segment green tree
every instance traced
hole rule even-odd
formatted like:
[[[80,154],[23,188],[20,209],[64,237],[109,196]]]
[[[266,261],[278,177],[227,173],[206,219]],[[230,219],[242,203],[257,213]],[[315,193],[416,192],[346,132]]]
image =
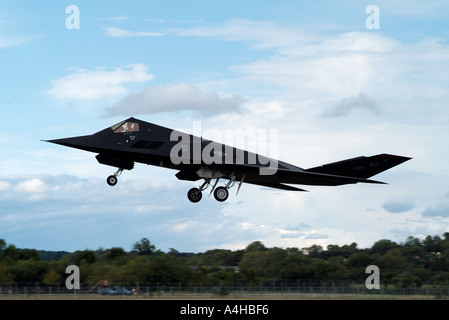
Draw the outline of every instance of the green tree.
[[[439,236],[435,236],[433,237],[429,235],[424,239],[422,243],[425,250],[430,253],[430,252],[434,252],[434,253],[443,251],[442,250],[442,240]]]
[[[315,245],[315,244],[309,247],[303,248],[304,252],[305,250],[311,258],[316,258],[320,256],[320,255],[323,251],[323,247],[319,245]]]
[[[312,272],[313,272],[313,278],[319,280],[328,280],[332,277],[330,273],[331,272],[331,268],[329,264],[324,260],[317,258],[312,258],[312,263],[310,267]]]
[[[106,281],[116,281],[115,277],[118,266],[114,264],[110,263],[110,261],[97,261],[96,263],[92,264],[87,275],[84,274],[80,267],[80,271],[81,277],[85,276],[86,281],[91,285],[95,285],[99,283],[103,283]]]
[[[385,254],[390,250],[398,247],[398,244],[390,240],[384,239],[383,239],[374,243],[369,252],[372,254],[377,254],[375,253],[381,254]]]
[[[335,256],[343,256],[344,258],[348,258],[351,254],[356,253],[360,250],[358,249],[357,248],[357,243],[354,242],[349,245],[344,245],[340,247],[340,246],[331,244],[327,246],[327,251],[323,251],[320,256],[324,258],[329,258]]]
[[[249,267],[251,268],[246,268],[243,273],[244,274],[244,278],[246,281],[250,286],[256,284],[258,281],[259,283],[259,277],[257,276],[257,272],[255,268],[253,267]]]
[[[243,255],[243,251],[232,252],[231,250],[219,249],[212,249],[214,250],[209,250],[202,254],[201,258],[203,259],[204,263],[210,266],[236,266]]]
[[[9,244],[3,251],[3,253],[4,257],[9,259],[10,260],[15,261],[19,260],[20,254],[19,249],[17,249],[15,245],[11,244]]]
[[[207,277],[209,281],[212,285],[228,285],[232,284],[234,279],[233,270],[225,270],[216,268],[212,271],[208,273]]]
[[[369,253],[363,252],[357,252],[359,253],[355,253],[348,257],[346,264],[353,280],[361,280],[366,278],[366,267],[372,264],[373,264],[373,257],[368,254]]]
[[[311,267],[312,259],[297,250],[292,251],[289,249],[287,249],[287,255],[283,258],[282,262],[282,266],[280,270],[282,280],[289,280],[308,279],[313,277],[314,272]]]
[[[91,264],[95,262],[96,260],[96,256],[94,251],[90,250],[84,250],[82,251],[76,251],[73,255],[73,263],[78,266],[84,261],[87,263]]]
[[[6,241],[4,239],[0,239],[0,258],[1,260],[4,256],[4,250],[6,247]]]
[[[2,261],[0,261],[0,284],[8,284],[13,282],[14,280],[14,276],[11,272],[10,267],[6,262]]]
[[[330,268],[330,272],[332,279],[330,280],[347,280],[349,276],[349,272],[345,264],[345,258],[342,256],[334,256],[330,258],[329,258],[327,262],[328,262]]]
[[[113,247],[109,249],[105,255],[105,257],[106,259],[111,261],[116,260],[123,260],[120,258],[124,258],[126,257],[126,253],[124,249],[120,247]]]
[[[41,260],[37,250],[33,249],[19,249],[19,259],[24,260],[32,259],[35,260]]]
[[[190,280],[192,283],[197,285],[202,283],[203,284],[207,283],[207,269],[208,269],[207,265],[204,265],[203,260],[199,259],[196,264],[191,270],[191,275]]]
[[[271,280],[276,280],[282,278],[282,271],[286,266],[286,262],[285,258],[287,257],[288,253],[283,249],[275,247],[268,250],[264,252],[264,271],[263,273],[265,277]]]
[[[394,248],[396,249],[391,249],[388,253],[381,256],[376,259],[373,263],[379,267],[381,271],[381,278],[385,280],[391,280],[394,276],[403,271],[410,269],[410,264],[407,258],[403,254],[402,250],[399,248]]]
[[[246,252],[257,251],[266,251],[267,249],[263,244],[262,242],[258,241],[254,241],[247,246],[245,250]]]
[[[158,255],[150,260],[149,269],[149,279],[151,282],[172,283],[177,283],[187,281],[190,272],[189,268],[184,266],[180,264],[178,258],[168,255]]]
[[[54,285],[58,283],[62,280],[62,277],[60,273],[59,273],[55,270],[51,268],[45,273],[43,277],[42,282],[48,285]]]
[[[18,260],[11,268],[11,272],[14,276],[14,280],[17,282],[38,282],[42,281],[44,275],[47,271],[47,263],[42,261],[37,261],[33,259],[29,259],[27,260]]]
[[[149,270],[150,270],[151,263],[148,256],[135,256],[131,257],[123,267],[124,269],[124,278],[129,282],[135,282],[146,283],[150,282]]]
[[[421,247],[421,240],[418,238],[412,237],[414,236],[408,236],[404,244],[404,246],[413,247]]]
[[[133,252],[135,252],[139,255],[149,255],[153,254],[155,250],[155,246],[151,244],[149,240],[146,238],[142,238],[140,241],[136,242],[133,246]]]
[[[239,265],[240,267],[240,271],[249,283],[257,280],[262,277],[266,277],[266,269],[267,265],[266,256],[264,251],[256,250],[250,250],[245,253],[242,258]]]

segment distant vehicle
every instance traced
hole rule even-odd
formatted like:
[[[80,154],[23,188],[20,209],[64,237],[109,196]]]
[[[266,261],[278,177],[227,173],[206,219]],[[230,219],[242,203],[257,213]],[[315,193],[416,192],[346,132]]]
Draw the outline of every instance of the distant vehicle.
[[[115,292],[115,294],[120,295],[132,295],[133,293],[133,292],[123,287],[121,288],[117,286],[114,286],[113,289]]]
[[[98,294],[101,295],[116,295],[117,293],[116,291],[111,288],[106,287],[104,288],[99,288],[97,291]]]

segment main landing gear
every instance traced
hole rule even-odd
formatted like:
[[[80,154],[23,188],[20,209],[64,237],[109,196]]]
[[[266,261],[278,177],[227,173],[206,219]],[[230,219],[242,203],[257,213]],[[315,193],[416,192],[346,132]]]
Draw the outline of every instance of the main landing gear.
[[[233,187],[237,182],[238,184],[237,195],[239,191],[245,177],[244,175],[240,181],[236,181],[236,177],[232,174],[230,179],[225,186],[221,186],[217,187],[218,182],[220,178],[204,178],[204,183],[197,188],[192,188],[188,191],[187,196],[190,201],[194,203],[199,202],[202,198],[202,192],[210,186],[213,188],[210,192],[209,195],[213,193],[216,200],[220,202],[223,202],[227,200],[229,196],[229,189]],[[124,169],[119,167],[114,174],[107,177],[107,184],[110,186],[115,186],[118,182],[118,178],[121,174]],[[212,179],[215,179],[213,186],[211,184]]]
[[[217,201],[222,202],[226,201],[229,195],[229,189],[234,186],[236,182],[234,177],[224,186],[215,187],[218,183],[219,178],[216,179],[215,183],[212,187],[212,189],[209,194],[210,195],[213,191],[214,197]],[[202,198],[202,191],[208,188],[211,184],[211,178],[205,178],[205,182],[198,188],[193,188],[188,191],[187,196],[190,201],[194,203],[199,202]],[[237,191],[237,195],[239,191],[244,179],[244,175],[240,182]]]
[[[113,186],[117,185],[118,179],[117,177],[120,176],[123,170],[124,169],[120,168],[112,175],[108,176],[107,181],[108,185]]]

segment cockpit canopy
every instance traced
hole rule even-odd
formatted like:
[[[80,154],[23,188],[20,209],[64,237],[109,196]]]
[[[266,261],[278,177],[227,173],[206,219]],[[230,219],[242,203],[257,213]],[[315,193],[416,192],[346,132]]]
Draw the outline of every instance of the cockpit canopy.
[[[139,123],[131,122],[127,121],[123,121],[119,123],[111,127],[111,128],[114,132],[115,133],[137,132],[140,130],[139,125]]]

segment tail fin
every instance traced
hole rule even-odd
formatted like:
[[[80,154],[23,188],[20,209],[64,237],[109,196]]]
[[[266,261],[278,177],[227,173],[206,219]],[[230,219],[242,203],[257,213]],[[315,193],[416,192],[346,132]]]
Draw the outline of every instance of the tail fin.
[[[387,154],[381,154],[368,157],[363,156],[327,164],[321,166],[308,169],[306,171],[310,172],[342,176],[353,177],[365,179],[369,178],[373,176],[411,159],[412,158]]]

